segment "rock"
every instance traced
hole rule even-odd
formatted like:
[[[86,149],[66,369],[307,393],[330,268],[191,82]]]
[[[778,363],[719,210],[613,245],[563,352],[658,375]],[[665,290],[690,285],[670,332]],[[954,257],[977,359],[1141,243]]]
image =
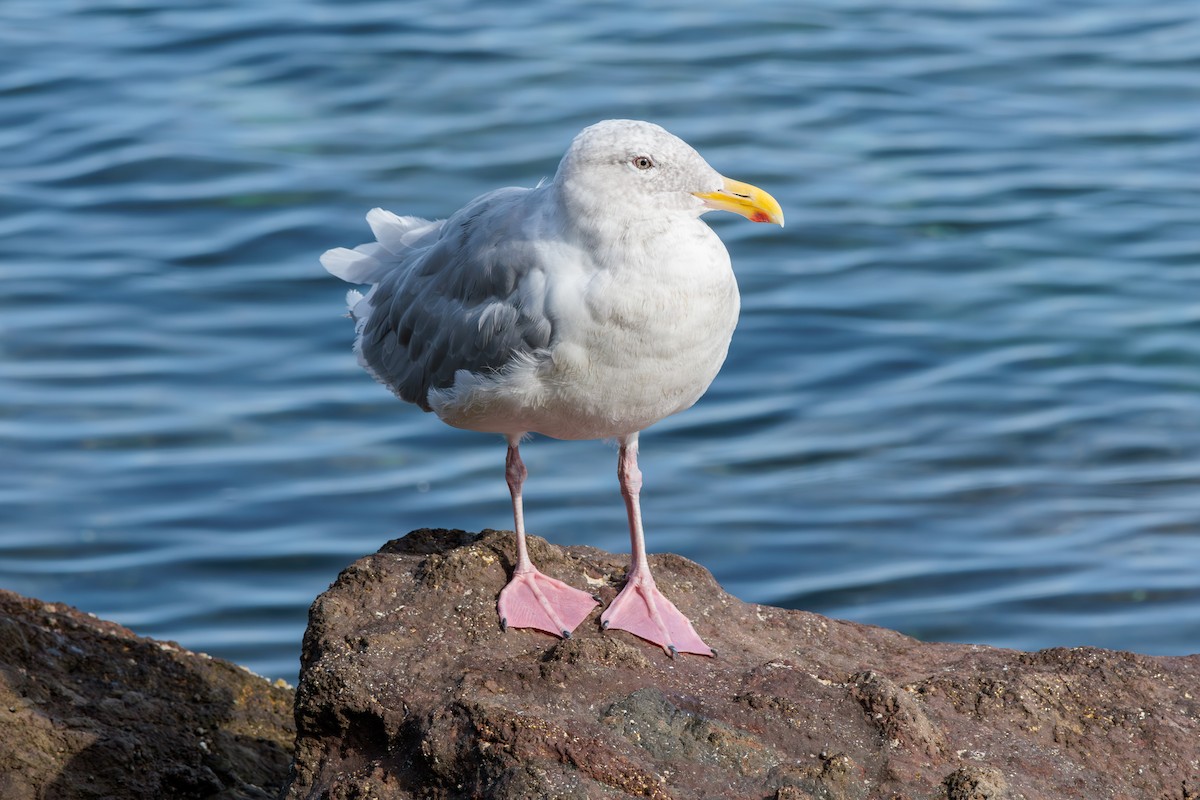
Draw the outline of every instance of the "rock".
[[[993,767],[970,766],[961,768],[950,774],[943,782],[947,793],[947,800],[1003,800],[1008,797],[1006,781],[1001,771]]]
[[[143,638],[122,627],[59,604],[45,603],[0,590],[0,799],[13,800],[208,798],[215,800],[264,800],[275,797],[286,780],[294,735],[292,716],[293,692],[227,662],[184,650],[174,643]]]
[[[296,706],[298,739],[292,779],[285,795],[293,800],[368,798],[790,798],[796,800],[1109,798],[1195,800],[1200,794],[1200,656],[1165,658],[1079,647],[1028,653],[967,645],[922,643],[892,631],[739,601],[722,591],[705,569],[674,555],[651,556],[659,584],[721,655],[667,658],[661,650],[625,632],[601,632],[596,611],[567,641],[525,630],[499,631],[495,601],[513,566],[511,533],[419,530],[352,564],[312,606]],[[584,547],[559,548],[531,536],[532,555],[544,572],[612,601],[623,577],[627,558]]]

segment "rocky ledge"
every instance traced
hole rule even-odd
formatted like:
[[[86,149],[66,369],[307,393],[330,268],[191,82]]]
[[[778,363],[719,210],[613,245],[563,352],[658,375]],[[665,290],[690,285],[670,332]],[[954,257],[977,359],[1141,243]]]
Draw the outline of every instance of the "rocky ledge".
[[[825,800],[881,798],[1194,800],[1200,797],[1200,657],[1153,657],[1087,648],[1055,649],[1032,653],[965,645],[923,643],[883,629],[742,602],[723,592],[704,568],[674,555],[651,557],[658,583],[721,655],[666,657],[662,650],[626,633],[600,631],[597,611],[566,641],[523,629],[500,632],[495,600],[513,566],[509,533],[419,530],[352,564],[312,607],[296,704],[296,756],[286,798],[667,798],[763,798]],[[544,572],[612,601],[623,577],[626,558],[585,547],[559,548],[533,537],[531,553]]]
[[[0,592],[0,797],[4,800],[96,798],[209,798],[213,800],[420,798],[673,798],[1039,800],[1114,798],[1133,800],[1200,800],[1200,656],[1161,658],[1080,647],[1027,653],[976,646],[922,643],[887,630],[739,601],[723,592],[704,568],[674,555],[652,557],[658,582],[721,656],[667,658],[662,650],[624,632],[601,632],[596,611],[568,641],[531,631],[499,629],[494,602],[512,567],[510,533],[420,530],[351,565],[313,605],[294,708],[298,733],[290,775],[292,692],[228,663],[143,637],[67,607]],[[623,577],[626,558],[585,547],[559,548],[533,537],[531,551],[544,572],[612,600]]]
[[[231,663],[185,650],[174,643],[152,640],[64,605],[42,602],[0,590],[0,796],[3,800],[156,799],[266,800],[276,797],[287,778],[294,736],[291,688],[269,682]]]

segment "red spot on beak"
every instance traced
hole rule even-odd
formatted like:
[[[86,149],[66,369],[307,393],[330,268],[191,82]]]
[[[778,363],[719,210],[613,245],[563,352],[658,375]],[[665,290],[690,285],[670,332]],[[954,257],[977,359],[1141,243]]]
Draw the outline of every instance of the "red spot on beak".
[[[769,215],[764,212],[760,211],[756,211],[752,217],[751,216],[751,221],[758,223],[765,223],[771,221]]]

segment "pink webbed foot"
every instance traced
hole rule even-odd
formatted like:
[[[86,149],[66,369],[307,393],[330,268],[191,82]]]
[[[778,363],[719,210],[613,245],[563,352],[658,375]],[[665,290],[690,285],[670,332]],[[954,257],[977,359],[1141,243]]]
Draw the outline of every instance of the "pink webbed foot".
[[[625,586],[603,614],[601,620],[603,628],[625,630],[662,647],[673,659],[679,651],[714,657],[717,653],[699,637],[688,618],[679,611],[657,588],[653,579],[648,573],[630,575]]]
[[[524,570],[517,570],[510,581],[501,592],[497,605],[502,629],[513,628],[534,628],[568,639],[572,632],[591,612],[598,602],[593,596],[545,575],[532,566]]]

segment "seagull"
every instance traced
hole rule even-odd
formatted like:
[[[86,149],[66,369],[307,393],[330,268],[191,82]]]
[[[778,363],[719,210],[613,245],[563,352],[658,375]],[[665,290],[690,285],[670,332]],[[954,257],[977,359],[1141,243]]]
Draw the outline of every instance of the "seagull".
[[[739,314],[740,296],[726,247],[700,216],[713,209],[730,211],[756,222],[784,224],[781,206],[765,190],[721,176],[690,146],[658,125],[638,120],[606,120],[585,128],[571,142],[552,179],[532,188],[502,188],[477,197],[447,219],[434,221],[372,209],[366,219],[376,240],[355,248],[329,249],[320,260],[329,273],[369,291],[350,290],[346,299],[355,327],[354,349],[361,367],[400,398],[458,428],[503,435],[507,441],[506,478],[512,501],[517,555],[513,575],[496,602],[501,628],[532,628],[566,638],[594,610],[599,598],[543,574],[534,566],[527,549],[522,493],[527,474],[518,446],[531,432],[562,440],[614,439],[619,447],[617,473],[628,516],[632,554],[624,586],[600,618],[604,630],[624,630],[676,654],[715,655],[683,613],[657,589],[647,557],[640,505],[639,435],[642,430],[695,404],[722,367]]]

